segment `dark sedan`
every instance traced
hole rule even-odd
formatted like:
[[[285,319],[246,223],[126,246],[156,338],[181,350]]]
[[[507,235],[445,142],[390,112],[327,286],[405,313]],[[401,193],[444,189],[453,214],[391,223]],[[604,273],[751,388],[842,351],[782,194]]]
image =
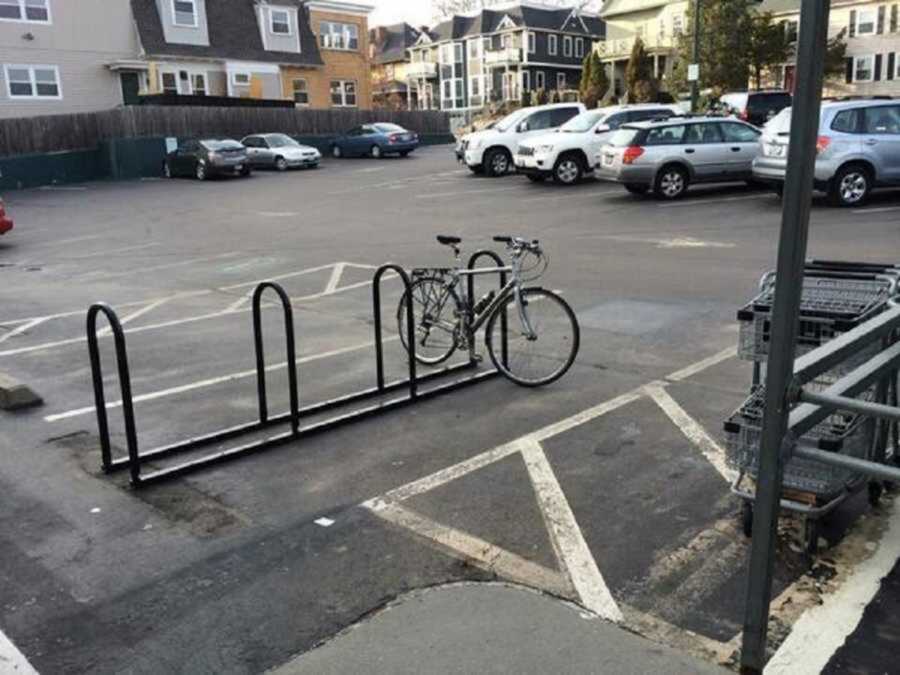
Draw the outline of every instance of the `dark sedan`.
[[[389,123],[374,123],[353,128],[332,142],[332,153],[335,158],[358,156],[369,156],[375,158],[380,158],[392,154],[406,157],[419,146],[419,138],[416,134],[397,125]]]
[[[164,175],[168,178],[179,176],[192,176],[201,181],[216,175],[232,175],[249,176],[251,172],[246,148],[239,142],[229,139],[203,139],[183,142],[176,150],[168,154],[164,163]]]

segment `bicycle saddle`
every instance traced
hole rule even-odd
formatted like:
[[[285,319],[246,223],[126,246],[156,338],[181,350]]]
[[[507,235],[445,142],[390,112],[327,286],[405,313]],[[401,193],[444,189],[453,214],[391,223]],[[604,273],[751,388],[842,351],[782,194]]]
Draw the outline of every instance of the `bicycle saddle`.
[[[437,240],[440,244],[445,245],[454,245],[462,243],[462,239],[458,237],[452,236],[438,235]]]

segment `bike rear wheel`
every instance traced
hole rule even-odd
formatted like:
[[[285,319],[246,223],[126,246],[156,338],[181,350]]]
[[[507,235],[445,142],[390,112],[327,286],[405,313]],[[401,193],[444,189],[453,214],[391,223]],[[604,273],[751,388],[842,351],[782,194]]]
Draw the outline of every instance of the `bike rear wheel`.
[[[435,365],[447,361],[457,348],[459,343],[459,317],[462,311],[461,303],[455,291],[446,285],[442,279],[433,277],[424,277],[416,280],[411,284],[410,291],[404,293],[397,310],[397,319],[400,338],[404,348],[409,351],[407,327],[407,305],[412,295],[412,301],[415,342],[415,357],[418,362],[427,365]]]
[[[542,289],[523,289],[522,294],[523,308],[537,338],[530,339],[519,313],[515,299],[512,295],[491,317],[486,327],[486,343],[491,360],[502,374],[517,384],[528,387],[536,387],[550,384],[563,376],[573,364],[580,346],[580,328],[573,310],[560,296]],[[504,362],[502,350],[503,339],[501,327],[501,317],[506,314],[509,339],[507,357]]]

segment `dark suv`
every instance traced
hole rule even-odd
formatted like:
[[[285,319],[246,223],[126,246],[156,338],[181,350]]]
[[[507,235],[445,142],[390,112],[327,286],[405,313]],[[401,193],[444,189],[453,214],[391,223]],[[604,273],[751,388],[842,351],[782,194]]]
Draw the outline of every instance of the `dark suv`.
[[[772,118],[784,109],[792,105],[792,97],[789,92],[780,90],[768,90],[766,91],[736,92],[726,94],[720,97],[719,102],[726,108],[729,113],[733,114],[740,119],[760,128]]]

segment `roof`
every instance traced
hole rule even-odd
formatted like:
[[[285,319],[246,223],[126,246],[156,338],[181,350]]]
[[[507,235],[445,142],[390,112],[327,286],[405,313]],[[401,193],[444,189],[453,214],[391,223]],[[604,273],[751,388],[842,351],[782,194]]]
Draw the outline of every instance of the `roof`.
[[[760,12],[771,12],[775,14],[789,12],[799,12],[800,4],[800,0],[764,0],[756,9]]]
[[[612,16],[644,11],[659,8],[668,4],[673,0],[608,0],[604,4],[600,12],[600,16],[604,18]]]
[[[572,8],[542,8],[525,5],[521,5],[502,10],[492,10],[486,9],[473,16],[457,15],[430,28],[428,34],[432,41],[456,40],[499,31],[507,17],[515,27],[565,32],[598,38],[602,38],[605,34],[603,22],[597,15],[575,12]]]
[[[375,54],[374,63],[379,64],[407,61],[407,48],[412,47],[420,36],[420,31],[409,24],[402,23],[370,29],[370,42],[375,45]]]
[[[301,49],[300,53],[266,50],[263,46],[255,9],[256,0],[213,0],[206,3],[209,42],[209,46],[171,43],[166,43],[162,23],[155,0],[131,0],[132,9],[140,40],[144,53],[149,56],[164,56],[198,58],[221,60],[240,60],[302,65],[323,65],[316,38],[312,32],[303,7],[297,0],[269,0],[270,4],[297,7]]]

